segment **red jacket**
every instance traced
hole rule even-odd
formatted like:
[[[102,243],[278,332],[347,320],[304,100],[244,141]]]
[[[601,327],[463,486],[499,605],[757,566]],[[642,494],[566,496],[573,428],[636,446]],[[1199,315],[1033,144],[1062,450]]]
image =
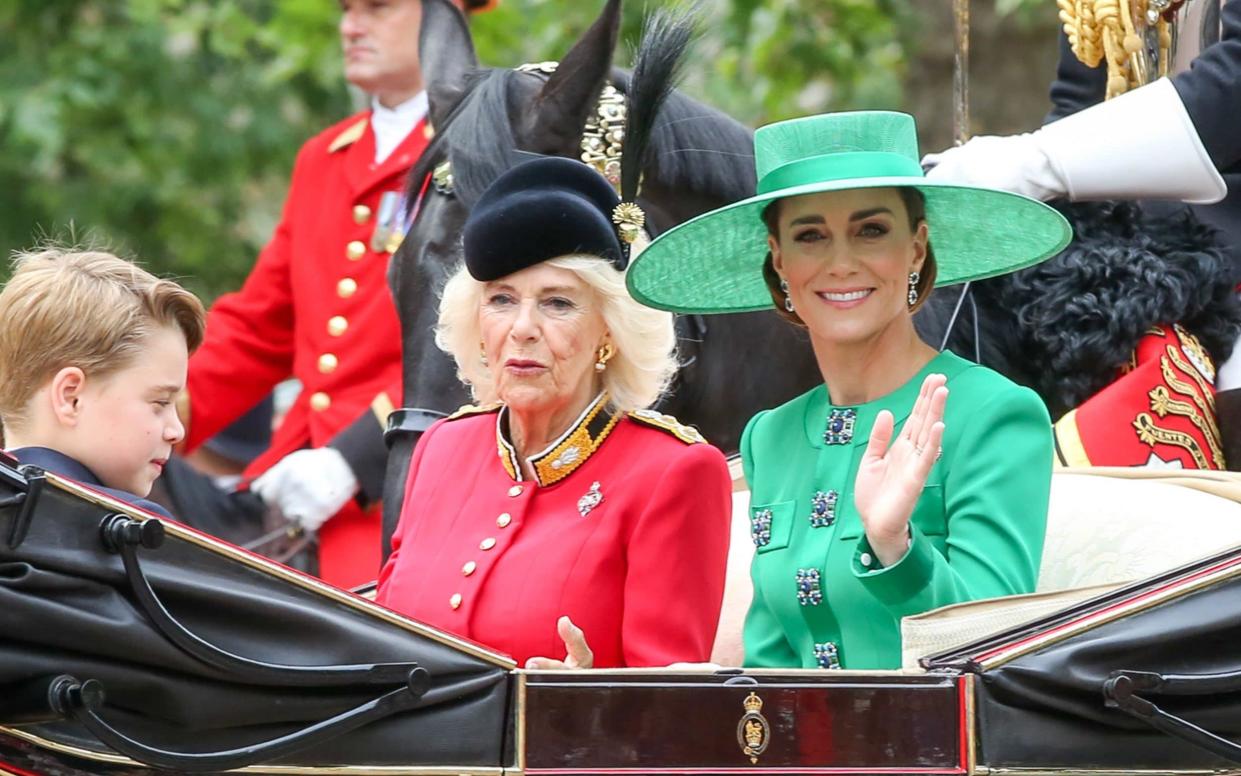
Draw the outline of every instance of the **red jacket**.
[[[1215,407],[1215,367],[1211,358],[1199,341],[1179,324],[1156,326],[1139,340],[1131,363],[1115,381],[1058,420],[1054,428],[1059,463],[1070,466],[1148,466],[1160,468],[1226,469],[1226,462]]]
[[[401,395],[401,341],[396,313],[386,279],[393,243],[371,248],[382,196],[387,192],[403,192],[409,169],[428,144],[424,123],[417,126],[380,166],[374,164],[375,142],[367,111],[345,120],[307,142],[299,152],[281,221],[240,291],[220,297],[210,310],[205,341],[190,361],[188,380],[187,450],[207,440],[261,400],[279,382],[291,376],[300,380],[304,388],[275,433],[270,448],[248,467],[246,477],[257,476],[297,448],[323,446],[372,409],[378,430]],[[374,579],[380,564],[380,517],[377,510],[365,511],[353,502],[320,530],[320,572],[325,581],[346,587]]]
[[[412,460],[406,497],[391,554],[380,576],[377,601],[424,622],[512,655],[520,665],[533,655],[564,659],[566,650],[556,631],[557,618],[566,614],[583,629],[597,667],[648,666],[709,659],[723,596],[731,509],[730,477],[722,453],[670,418],[613,415],[598,403],[576,427],[534,461],[540,480],[522,480],[492,410],[436,423],[421,439]]]

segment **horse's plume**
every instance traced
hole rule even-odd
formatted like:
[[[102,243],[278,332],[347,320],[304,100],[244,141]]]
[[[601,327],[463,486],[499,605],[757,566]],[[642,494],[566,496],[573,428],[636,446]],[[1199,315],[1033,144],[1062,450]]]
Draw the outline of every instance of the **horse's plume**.
[[[674,89],[680,77],[684,56],[694,35],[694,6],[678,8],[662,8],[649,15],[645,21],[627,94],[627,119],[622,158],[620,195],[623,200],[632,201],[636,199],[656,119],[665,101]]]

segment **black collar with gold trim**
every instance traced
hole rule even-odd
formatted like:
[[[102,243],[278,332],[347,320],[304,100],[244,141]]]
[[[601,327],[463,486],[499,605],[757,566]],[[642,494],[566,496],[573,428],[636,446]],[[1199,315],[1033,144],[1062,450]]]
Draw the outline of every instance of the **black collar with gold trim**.
[[[606,392],[598,395],[572,425],[561,436],[545,449],[527,459],[535,474],[535,480],[539,486],[549,486],[564,479],[581,466],[598,450],[622,416],[611,406]],[[509,438],[509,408],[503,407],[497,416],[496,433],[498,453],[505,470],[514,481],[522,482],[524,478],[517,453]]]

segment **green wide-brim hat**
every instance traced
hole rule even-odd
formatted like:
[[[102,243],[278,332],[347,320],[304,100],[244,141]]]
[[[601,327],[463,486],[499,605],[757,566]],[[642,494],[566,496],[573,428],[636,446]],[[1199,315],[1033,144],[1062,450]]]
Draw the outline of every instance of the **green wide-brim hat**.
[[[695,313],[743,312],[770,309],[774,304],[761,272],[768,251],[767,232],[761,213],[773,200],[807,194],[863,188],[913,187],[925,194],[929,238],[937,264],[936,287],[1000,275],[1036,264],[1060,252],[1073,236],[1066,218],[1042,202],[1010,192],[926,180],[920,165],[913,116],[897,112],[867,111],[826,114],[776,123],[757,129],[754,140],[759,194],[697,217],[660,235],[632,262],[626,277],[631,296],[649,306],[674,312]]]

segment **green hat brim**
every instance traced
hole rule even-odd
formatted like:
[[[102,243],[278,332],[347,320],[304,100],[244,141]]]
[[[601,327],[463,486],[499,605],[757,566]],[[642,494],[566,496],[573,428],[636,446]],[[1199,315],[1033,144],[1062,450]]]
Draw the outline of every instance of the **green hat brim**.
[[[1019,194],[930,181],[921,177],[904,176],[849,179],[811,183],[758,195],[696,217],[659,236],[633,260],[626,277],[630,294],[644,305],[673,312],[701,314],[746,312],[772,309],[772,298],[762,276],[762,266],[768,252],[766,227],[760,215],[767,205],[777,199],[833,191],[871,188],[910,187],[920,190],[926,198],[929,237],[937,263],[937,287],[996,276],[1034,265],[1062,251],[1072,237],[1071,225],[1060,213],[1043,203]]]

